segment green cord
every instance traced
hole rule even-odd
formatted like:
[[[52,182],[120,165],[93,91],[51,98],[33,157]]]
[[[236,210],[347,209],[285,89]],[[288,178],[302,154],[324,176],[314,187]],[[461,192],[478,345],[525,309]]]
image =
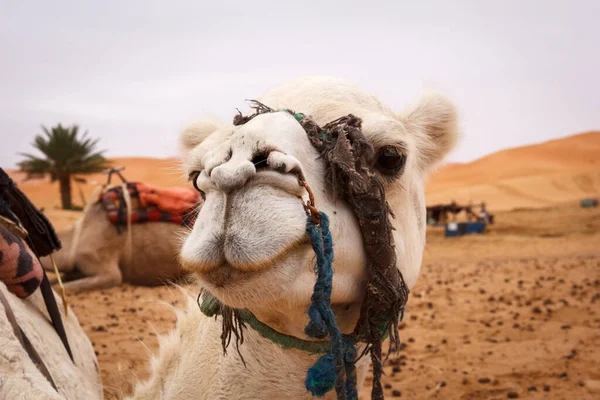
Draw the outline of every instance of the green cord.
[[[281,333],[275,330],[258,320],[251,312],[246,309],[238,309],[238,314],[242,322],[246,323],[255,330],[262,336],[279,345],[287,349],[298,349],[313,354],[321,354],[329,351],[331,345],[331,341],[313,341],[303,340],[296,337]],[[202,301],[200,305],[200,309],[203,314],[210,317],[220,314],[221,303],[205,290],[202,294]]]
[[[322,354],[328,352],[331,347],[331,341],[312,341],[300,339],[294,336],[283,334],[273,329],[260,321],[248,309],[238,309],[238,311],[241,321],[247,324],[265,338],[287,349],[295,349],[307,352],[313,354]],[[220,315],[220,311],[221,303],[205,290],[202,294],[202,301],[200,305],[200,309],[203,314],[209,317]],[[387,338],[389,330],[386,329],[383,333],[383,341]],[[382,324],[381,329],[384,329],[386,324]],[[402,313],[399,319],[402,320]]]

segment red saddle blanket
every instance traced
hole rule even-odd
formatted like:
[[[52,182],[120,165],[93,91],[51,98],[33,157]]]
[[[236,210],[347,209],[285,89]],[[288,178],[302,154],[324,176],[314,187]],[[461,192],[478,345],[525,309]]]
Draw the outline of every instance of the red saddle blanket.
[[[201,198],[198,192],[192,188],[174,187],[167,188],[136,182],[128,182],[127,187],[130,195],[132,211],[130,217],[131,223],[159,222],[168,222],[190,226],[194,223],[197,208],[200,204]],[[111,223],[122,226],[127,225],[127,209],[122,186],[116,186],[105,191],[100,195],[100,199],[107,213]]]

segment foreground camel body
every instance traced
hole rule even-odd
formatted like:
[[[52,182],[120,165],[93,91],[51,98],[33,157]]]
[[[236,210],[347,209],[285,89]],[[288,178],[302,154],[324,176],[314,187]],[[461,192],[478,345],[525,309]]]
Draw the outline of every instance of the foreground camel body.
[[[58,393],[33,363],[28,354],[14,334],[2,304],[0,304],[0,399],[71,400],[101,400],[103,395],[97,360],[91,342],[82,329],[74,313],[69,309],[69,317],[64,317],[61,299],[56,296],[66,332],[73,355],[75,363],[72,362],[49,319],[40,289],[26,299],[20,299],[8,291],[4,283],[0,282],[0,290],[9,303],[20,327],[28,338],[48,369],[56,385]]]
[[[306,237],[306,217],[298,196],[307,196],[299,186],[295,172],[301,171],[314,192],[318,208],[330,216],[335,254],[332,305],[341,332],[350,333],[356,323],[363,295],[367,261],[360,231],[354,215],[344,201],[333,199],[325,181],[324,166],[303,129],[289,112],[277,112],[258,116],[242,126],[201,121],[182,133],[183,160],[188,172],[202,171],[195,184],[207,195],[196,223],[182,246],[181,259],[187,269],[195,271],[202,286],[227,306],[249,309],[259,320],[280,332],[306,340],[307,310],[315,281],[314,254]],[[396,217],[392,220],[398,265],[409,287],[413,286],[419,273],[425,241],[424,179],[454,145],[456,138],[456,113],[451,103],[439,96],[429,95],[402,114],[396,114],[371,95],[347,82],[331,78],[306,78],[276,88],[258,100],[274,109],[291,109],[311,116],[321,125],[351,113],[363,119],[362,131],[378,150],[385,146],[399,147],[408,156],[403,171],[393,176],[385,176],[387,199]],[[297,350],[286,350],[249,328],[244,331],[244,341],[240,348],[246,367],[232,346],[225,356],[221,346],[221,320],[203,316],[191,298],[187,309],[179,312],[176,329],[160,340],[160,353],[152,360],[152,378],[136,387],[135,399],[311,399],[304,385],[306,371],[319,357]],[[368,362],[365,356],[357,365],[359,387],[367,374]],[[267,166],[257,169],[254,162],[267,156]],[[335,391],[331,391],[324,398],[335,399]]]
[[[100,204],[94,204],[77,224],[83,224],[77,246],[73,263],[69,263],[69,252],[73,243],[73,238],[76,225],[59,234],[63,248],[54,255],[59,271],[64,273],[67,281],[64,285],[66,289],[88,290],[113,287],[125,282],[137,285],[157,285],[178,279],[186,275],[177,261],[179,239],[186,230],[174,223],[158,222],[132,225],[132,262],[127,260],[125,227],[120,235],[109,221],[104,210]],[[46,271],[53,271],[53,267],[48,257],[44,257],[41,261]]]

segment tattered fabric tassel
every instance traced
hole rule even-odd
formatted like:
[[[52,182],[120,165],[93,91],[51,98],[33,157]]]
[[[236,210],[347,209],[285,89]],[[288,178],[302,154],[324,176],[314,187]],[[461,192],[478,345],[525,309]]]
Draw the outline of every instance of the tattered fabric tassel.
[[[232,338],[235,338],[235,346],[237,352],[245,367],[247,365],[240,351],[239,346],[243,343],[244,339],[243,330],[245,329],[245,325],[239,313],[239,310],[226,306],[220,302],[214,297],[210,295],[203,295],[203,291],[201,291],[197,299],[202,313],[209,317],[216,317],[220,315],[222,318],[222,323],[221,342],[224,354],[227,354],[227,350]]]

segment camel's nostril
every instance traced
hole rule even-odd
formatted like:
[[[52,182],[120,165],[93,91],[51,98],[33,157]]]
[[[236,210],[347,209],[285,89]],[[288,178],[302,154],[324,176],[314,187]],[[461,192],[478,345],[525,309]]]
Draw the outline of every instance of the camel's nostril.
[[[254,155],[251,161],[254,165],[257,170],[259,169],[266,168],[268,165],[268,160],[267,162],[268,157],[268,153],[262,152]]]

